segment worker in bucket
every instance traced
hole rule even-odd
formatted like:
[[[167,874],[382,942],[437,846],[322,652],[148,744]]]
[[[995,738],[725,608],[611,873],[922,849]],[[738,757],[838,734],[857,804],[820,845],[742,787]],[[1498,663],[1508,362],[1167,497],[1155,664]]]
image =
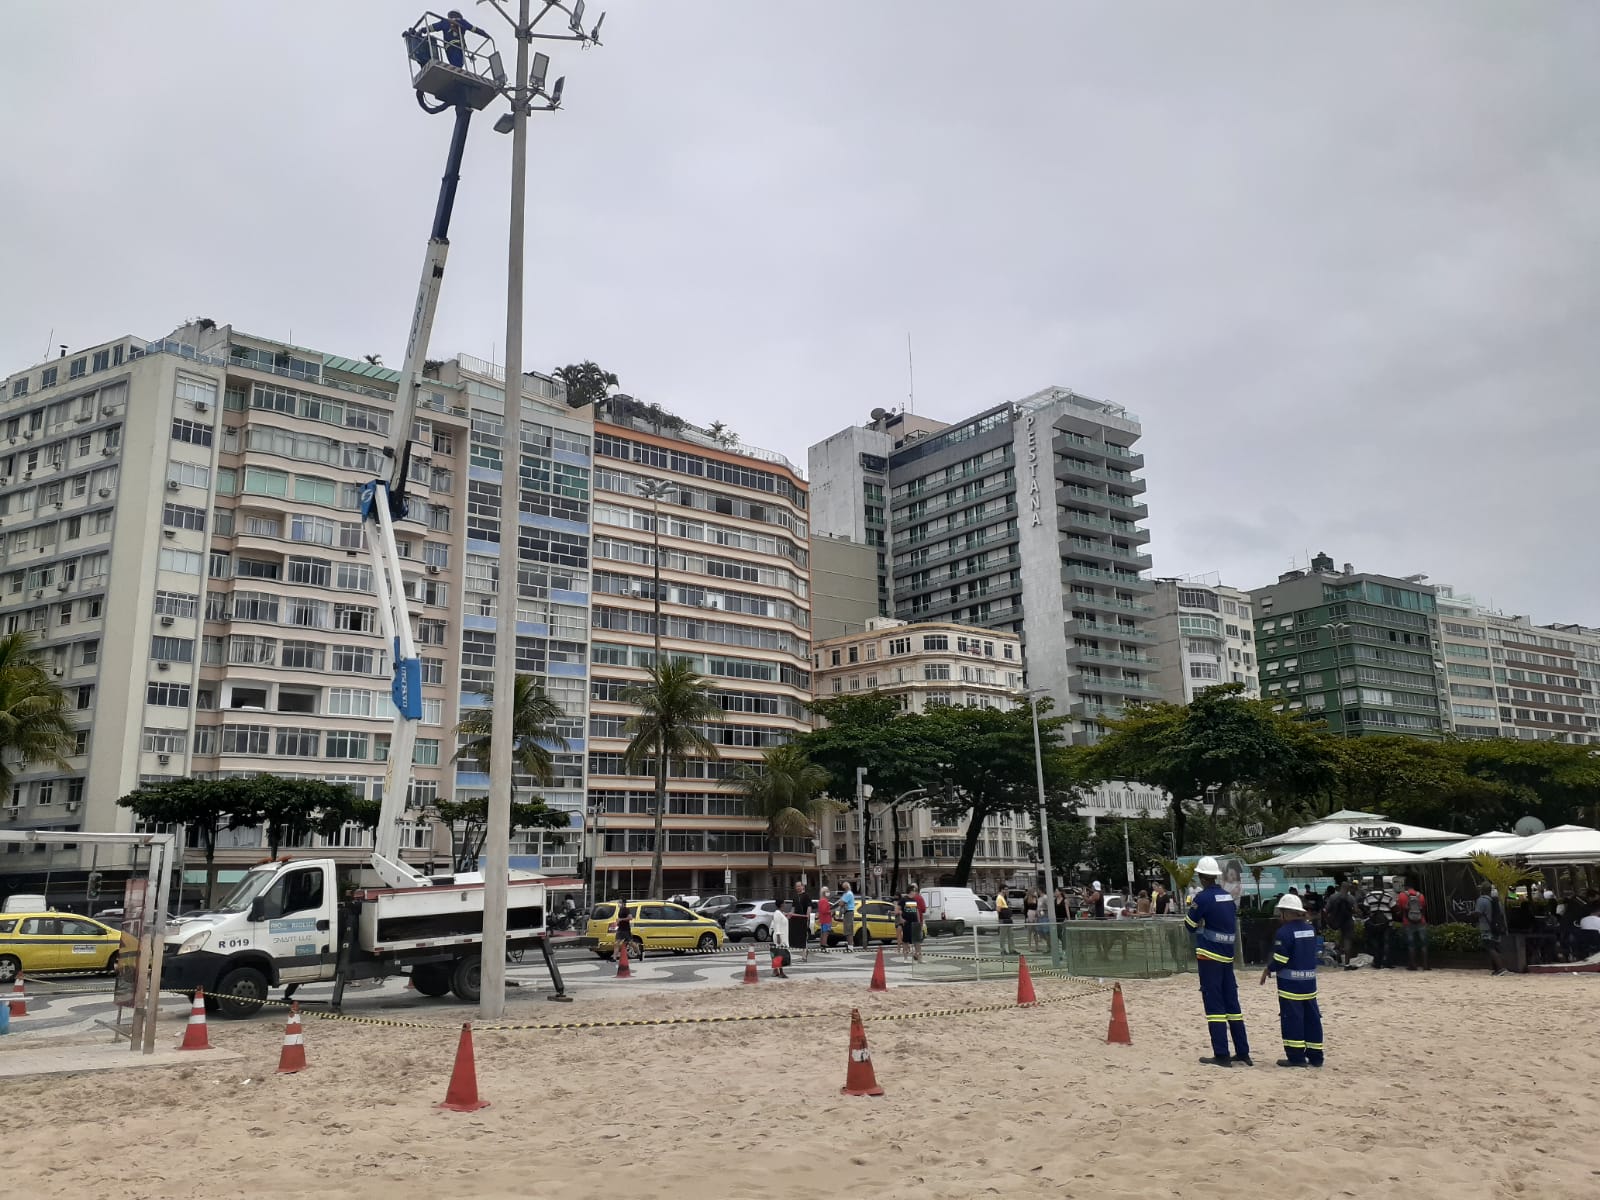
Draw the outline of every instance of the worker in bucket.
[[[1270,975],[1277,975],[1281,1031],[1287,1057],[1276,1062],[1279,1067],[1321,1067],[1324,1061],[1323,1030],[1317,996],[1317,968],[1316,931],[1306,917],[1303,904],[1297,895],[1289,894],[1279,898],[1276,909],[1280,924],[1274,942],[1272,955],[1262,973],[1260,981],[1263,986]]]
[[[446,60],[450,66],[460,68],[464,66],[465,56],[465,33],[471,32],[486,36],[485,31],[470,23],[459,10],[451,10],[447,13],[446,17],[428,26],[428,31],[440,34],[440,39],[444,44]]]
[[[1203,1064],[1229,1068],[1236,1062],[1253,1067],[1234,971],[1234,961],[1238,924],[1237,906],[1234,897],[1217,883],[1222,870],[1214,856],[1201,857],[1194,870],[1201,887],[1188,906],[1185,923],[1194,933],[1198,972],[1213,1054],[1198,1060]],[[1231,1031],[1233,1047],[1230,1055],[1229,1040]]]

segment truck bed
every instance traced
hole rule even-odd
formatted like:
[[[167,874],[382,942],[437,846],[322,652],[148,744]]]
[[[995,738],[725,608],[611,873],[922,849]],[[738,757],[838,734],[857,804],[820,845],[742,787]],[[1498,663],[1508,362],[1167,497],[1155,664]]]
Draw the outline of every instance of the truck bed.
[[[485,888],[481,882],[402,889],[368,889],[356,893],[359,946],[367,952],[382,953],[481,942],[482,936]],[[508,886],[507,940],[524,941],[543,935],[545,930],[546,888],[542,880],[511,880]]]

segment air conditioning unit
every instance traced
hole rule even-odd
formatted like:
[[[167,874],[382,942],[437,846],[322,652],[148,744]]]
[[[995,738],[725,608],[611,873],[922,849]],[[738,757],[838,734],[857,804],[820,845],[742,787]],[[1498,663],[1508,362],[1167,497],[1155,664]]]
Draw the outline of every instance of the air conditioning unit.
[[[178,481],[169,479],[166,484],[167,490],[175,492],[180,490],[181,485]]]
[[[108,487],[101,487],[98,491],[99,498],[109,498],[112,493],[112,489]]]
[[[107,417],[115,415],[116,409],[112,406],[107,405],[101,408],[101,415]]]
[[[169,661],[163,661],[158,661],[156,665],[158,671],[169,671],[171,665]]]
[[[208,402],[202,401],[195,401],[193,404],[193,410],[199,413],[204,413],[209,411],[209,406]]]
[[[438,575],[440,572],[440,568],[435,565],[430,565],[426,568],[429,575]]]
[[[10,481],[9,477],[0,477],[0,487],[9,485]]]
[[[55,510],[61,510],[63,507],[63,501],[55,501],[54,506]]]
[[[76,423],[80,424],[89,423],[92,419],[92,414],[85,414],[77,417]]]
[[[6,819],[13,821],[17,819],[20,809],[16,807],[7,807],[4,811]]]
[[[159,753],[157,756],[158,765],[167,766],[170,762],[170,754],[164,753]]]
[[[24,481],[32,480],[33,476],[33,471],[26,471],[22,477]]]
[[[30,429],[23,432],[23,440],[32,441],[35,435],[33,430]]]
[[[161,617],[160,624],[164,627],[173,627],[175,620],[174,616],[169,615],[165,615]]]
[[[16,445],[18,440],[17,436],[11,436],[9,439],[8,444],[12,445]]]
[[[60,667],[56,667],[52,669],[52,676],[57,679],[64,677],[64,669]]]
[[[80,801],[70,800],[65,803],[65,808],[67,812],[76,812],[80,806]]]
[[[108,446],[102,449],[102,457],[108,457],[113,456],[116,452],[116,447]]]
[[[169,539],[173,539],[176,537],[177,531],[173,529],[163,529],[163,536]]]
[[[64,592],[70,589],[70,581],[62,580],[57,586],[57,591]]]
[[[44,595],[43,588],[35,589],[32,595],[32,599],[42,599]]]

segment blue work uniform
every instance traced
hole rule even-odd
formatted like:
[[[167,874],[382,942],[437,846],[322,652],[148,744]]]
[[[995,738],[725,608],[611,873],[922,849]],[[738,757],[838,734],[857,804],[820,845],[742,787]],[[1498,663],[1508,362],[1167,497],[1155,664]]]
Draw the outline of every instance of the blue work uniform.
[[[1323,1029],[1317,997],[1317,932],[1307,920],[1297,920],[1279,926],[1268,970],[1277,977],[1281,1030],[1287,1058],[1291,1062],[1321,1066],[1324,1060]]]
[[[463,18],[446,17],[428,26],[430,32],[440,33],[445,47],[446,59],[450,66],[460,68],[464,66],[465,58],[465,33],[472,32],[487,36],[485,32]]]
[[[1234,958],[1238,924],[1236,904],[1232,895],[1214,883],[1195,894],[1188,907],[1184,922],[1195,934],[1195,950],[1203,1000],[1214,1057],[1229,1060],[1229,1034],[1231,1030],[1234,1057],[1248,1058],[1250,1053],[1234,968]]]

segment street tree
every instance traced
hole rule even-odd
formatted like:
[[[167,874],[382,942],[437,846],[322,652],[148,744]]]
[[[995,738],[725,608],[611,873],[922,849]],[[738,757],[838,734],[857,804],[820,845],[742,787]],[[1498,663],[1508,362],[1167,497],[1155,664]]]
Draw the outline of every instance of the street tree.
[[[204,902],[208,908],[214,899],[215,881],[215,857],[218,835],[224,830],[253,827],[261,820],[256,808],[254,777],[206,779],[187,777],[166,780],[144,786],[121,797],[117,802],[147,823],[182,826],[194,832],[203,857],[206,880]]]
[[[475,870],[487,836],[488,815],[487,797],[482,795],[457,801],[439,800],[434,806],[439,821],[446,825],[450,835],[454,871],[462,872]],[[535,799],[525,802],[512,802],[510,818],[512,830],[562,830],[570,827],[570,815],[565,811],[549,808],[542,800]]]
[[[548,786],[554,779],[554,752],[568,751],[569,743],[556,727],[565,715],[559,704],[548,696],[544,688],[532,675],[518,674],[515,679],[512,710],[513,766],[515,772],[532,778],[536,784]],[[465,740],[454,757],[456,761],[473,760],[487,773],[493,752],[492,733],[492,709],[485,705],[470,710],[457,726],[457,733]]]
[[[813,836],[819,822],[838,808],[837,803],[821,795],[828,784],[828,773],[808,759],[799,745],[791,743],[766,748],[759,763],[741,763],[728,781],[743,797],[746,815],[763,822],[767,862],[766,894],[777,899],[775,879],[775,851],[780,838]]]

